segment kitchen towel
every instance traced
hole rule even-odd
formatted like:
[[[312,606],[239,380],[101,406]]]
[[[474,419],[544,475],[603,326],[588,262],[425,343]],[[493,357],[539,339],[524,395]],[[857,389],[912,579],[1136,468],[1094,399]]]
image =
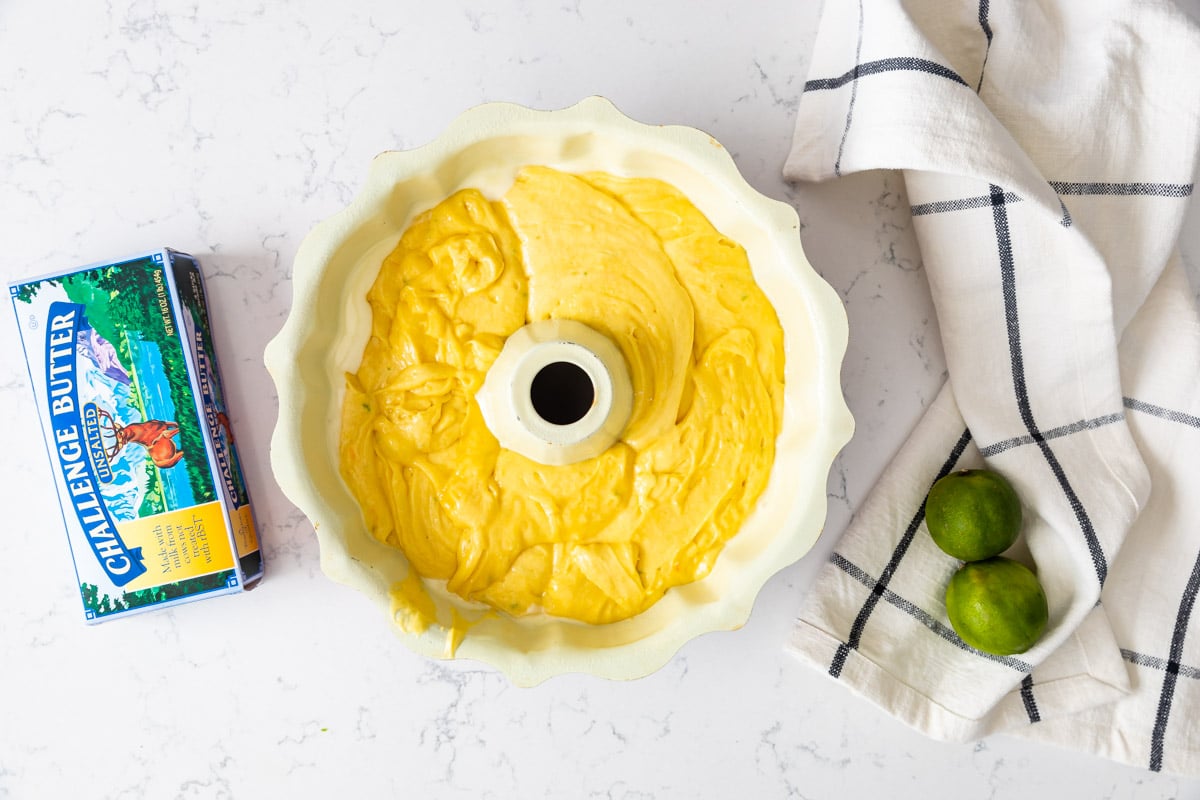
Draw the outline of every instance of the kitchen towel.
[[[1193,613],[1200,574],[1200,320],[1177,251],[1179,232],[1193,188],[1200,123],[1200,32],[1169,2],[1037,0],[1000,4],[955,0],[827,0],[785,170],[791,180],[826,180],[858,170],[902,170],[946,353],[949,380],[857,513],[805,601],[788,646],[796,655],[909,724],[936,738],[963,741],[1000,731],[1033,737],[1154,769],[1200,776],[1200,612]],[[1026,519],[1019,557],[1035,565],[1050,602],[1050,626],[1038,645],[1018,656],[994,657],[965,646],[948,624],[942,593],[959,563],[936,548],[923,525],[924,497],[935,479],[955,469],[985,465],[1007,475],[1023,501]]]

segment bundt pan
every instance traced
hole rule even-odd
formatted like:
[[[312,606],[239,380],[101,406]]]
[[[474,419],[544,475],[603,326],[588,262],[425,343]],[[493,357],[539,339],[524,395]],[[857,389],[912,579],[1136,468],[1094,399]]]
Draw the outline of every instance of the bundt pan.
[[[365,185],[348,207],[318,225],[301,244],[293,269],[293,306],[284,327],[266,349],[266,362],[279,394],[279,415],[271,446],[272,467],[283,492],[310,518],[320,542],[321,568],[332,579],[364,592],[386,613],[395,615],[389,592],[411,576],[404,553],[375,540],[366,529],[359,506],[339,474],[339,430],[346,372],[356,371],[371,328],[366,295],[385,258],[413,218],[461,188],[474,187],[495,198],[506,191],[520,167],[536,163],[569,172],[598,171],[664,180],[681,190],[721,232],[746,248],[755,279],[775,307],[784,332],[785,376],[784,416],[771,477],[753,512],[722,551],[712,572],[700,581],[671,589],[647,611],[621,622],[596,626],[548,616],[513,617],[480,609],[434,586],[429,587],[439,623],[418,634],[393,627],[409,648],[432,658],[468,658],[494,665],[518,685],[533,685],[559,673],[580,672],[616,679],[638,678],[661,668],[686,641],[706,632],[735,629],[746,622],[758,592],[769,578],[804,555],[820,535],[826,516],[826,480],[832,460],[852,434],[853,422],[841,392],[839,374],[847,339],[847,320],[837,295],[811,268],[802,250],[795,210],[754,191],[741,176],[728,152],[708,134],[687,127],[644,125],[624,117],[608,100],[592,97],[570,108],[546,112],[508,104],[486,104],[463,113],[433,142],[416,150],[383,153],[372,161]]]

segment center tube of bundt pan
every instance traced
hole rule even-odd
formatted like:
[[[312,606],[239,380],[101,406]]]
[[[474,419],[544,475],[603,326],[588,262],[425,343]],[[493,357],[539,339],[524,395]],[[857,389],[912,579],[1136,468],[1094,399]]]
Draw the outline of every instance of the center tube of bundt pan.
[[[627,365],[618,347],[608,337],[578,321],[551,319],[530,323],[510,336],[488,373],[477,397],[487,426],[502,446],[545,465],[566,465],[597,456],[620,439],[632,413],[633,393]]]

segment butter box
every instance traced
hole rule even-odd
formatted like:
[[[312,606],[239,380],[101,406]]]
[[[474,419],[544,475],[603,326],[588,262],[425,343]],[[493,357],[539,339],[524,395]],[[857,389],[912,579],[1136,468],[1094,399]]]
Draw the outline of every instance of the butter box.
[[[87,622],[91,622],[252,588],[263,575],[263,561],[242,470],[228,421],[199,265],[191,256],[166,249],[117,262],[97,264],[9,285],[53,473]]]

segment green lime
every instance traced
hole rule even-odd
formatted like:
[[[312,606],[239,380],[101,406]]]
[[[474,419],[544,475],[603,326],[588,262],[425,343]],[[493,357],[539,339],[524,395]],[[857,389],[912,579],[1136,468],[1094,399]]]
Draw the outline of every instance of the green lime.
[[[1019,562],[1003,557],[995,557],[986,560],[964,564],[951,579],[945,593],[945,602],[951,624],[962,640],[978,650],[997,655],[1009,655],[1026,651],[1039,639],[1046,627],[1048,619],[1048,606],[1044,591],[1035,574]]]
[[[1002,553],[1014,543],[1020,532],[1022,520],[1021,504],[1013,488],[1003,476],[994,471],[979,469],[955,472],[940,479],[931,488],[926,501],[926,521],[929,532],[935,543],[948,554],[963,561],[983,560]]]

